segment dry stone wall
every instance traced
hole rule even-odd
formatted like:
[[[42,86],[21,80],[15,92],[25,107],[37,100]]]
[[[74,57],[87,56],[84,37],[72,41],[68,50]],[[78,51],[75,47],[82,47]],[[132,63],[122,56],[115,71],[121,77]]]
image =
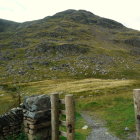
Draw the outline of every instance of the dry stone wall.
[[[22,130],[23,114],[22,109],[18,107],[16,108],[11,109],[9,112],[8,112],[0,116],[0,139],[3,139],[8,136],[15,135],[19,134]]]
[[[24,106],[23,112],[24,116],[24,130],[27,135],[29,140],[51,140],[51,112],[50,107],[51,109],[50,97],[46,95],[36,95],[34,96],[26,97],[23,104]]]
[[[23,104],[19,107],[11,109],[10,111],[5,114],[0,116],[0,140],[3,139],[5,139],[5,137],[8,137],[12,135],[16,135],[23,131],[22,127],[24,130],[25,134],[27,134],[28,140],[51,140],[51,108],[50,97],[47,95],[42,94],[44,95],[42,95],[36,95],[25,97]]]

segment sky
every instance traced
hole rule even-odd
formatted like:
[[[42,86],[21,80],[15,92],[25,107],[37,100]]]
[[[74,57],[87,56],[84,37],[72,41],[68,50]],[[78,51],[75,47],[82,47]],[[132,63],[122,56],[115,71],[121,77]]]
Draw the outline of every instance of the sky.
[[[132,29],[140,30],[140,0],[0,0],[0,18],[14,21],[19,22],[21,22],[35,20],[43,18],[47,16],[51,16],[58,12],[60,12],[69,9],[73,9],[77,10],[81,9],[89,11],[99,16],[115,20],[123,24],[129,28],[134,28]]]

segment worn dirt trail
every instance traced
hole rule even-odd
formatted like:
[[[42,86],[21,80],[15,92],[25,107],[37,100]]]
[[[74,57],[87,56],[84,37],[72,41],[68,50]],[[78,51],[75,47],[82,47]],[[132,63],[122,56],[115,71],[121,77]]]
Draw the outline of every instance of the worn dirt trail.
[[[81,114],[83,118],[84,118],[87,123],[87,125],[92,128],[93,128],[91,133],[90,134],[87,138],[86,140],[121,140],[115,136],[111,134],[107,131],[107,128],[105,128],[104,124],[100,122],[100,123],[95,120],[94,121],[91,117],[84,113]]]

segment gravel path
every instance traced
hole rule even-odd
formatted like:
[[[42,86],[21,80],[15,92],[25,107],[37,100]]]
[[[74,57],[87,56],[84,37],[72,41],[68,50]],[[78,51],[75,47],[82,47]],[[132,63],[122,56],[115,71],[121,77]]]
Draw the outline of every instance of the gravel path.
[[[107,128],[105,128],[104,124],[100,122],[101,123],[99,123],[91,118],[91,117],[84,113],[81,114],[82,116],[86,121],[88,126],[93,128],[93,129],[91,133],[87,138],[86,140],[120,140],[120,139],[111,134],[107,131]]]

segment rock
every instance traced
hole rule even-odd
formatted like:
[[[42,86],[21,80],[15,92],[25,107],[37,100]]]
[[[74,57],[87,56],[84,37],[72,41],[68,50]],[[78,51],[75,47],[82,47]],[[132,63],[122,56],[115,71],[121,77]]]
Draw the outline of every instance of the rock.
[[[83,129],[88,129],[88,126],[86,125],[81,128]]]
[[[22,102],[20,105],[21,108],[24,108],[24,106]]]
[[[122,78],[122,80],[127,80],[124,78]]]
[[[50,97],[48,95],[42,94],[44,95],[37,95],[26,97],[28,96],[25,97],[24,102],[25,109],[32,112],[43,110],[48,110],[51,108]]]
[[[35,125],[29,125],[29,128],[34,130],[43,128],[47,127],[51,125],[51,122],[45,122]]]
[[[107,132],[104,133],[107,135],[109,135],[109,133]]]
[[[69,67],[69,64],[62,64],[62,67]]]
[[[129,128],[127,127],[126,126],[124,130],[126,131],[129,131]]]
[[[18,111],[22,111],[22,108],[18,107],[17,108]]]
[[[3,90],[4,87],[2,86],[0,86],[0,90]]]
[[[105,28],[117,29],[125,27],[122,25],[122,24],[110,19],[102,18],[101,18],[97,20],[97,25],[99,25]]]
[[[84,96],[80,96],[80,98],[84,98]]]
[[[16,109],[18,108],[12,108],[11,111],[12,113],[16,114],[18,110]]]
[[[132,38],[124,40],[124,43],[128,44],[133,46],[140,47],[140,38]]]
[[[36,46],[34,51],[36,51],[40,53],[50,53],[48,54],[52,53],[56,52],[54,53],[65,54],[74,54],[85,53],[89,50],[86,46],[79,44],[67,44],[55,45],[54,43],[50,42],[43,42],[41,43]]]
[[[28,117],[35,120],[42,119],[46,118],[47,117],[49,112],[51,111],[47,110],[45,111],[35,111],[37,112],[26,111],[26,114],[25,112],[24,117]]]

